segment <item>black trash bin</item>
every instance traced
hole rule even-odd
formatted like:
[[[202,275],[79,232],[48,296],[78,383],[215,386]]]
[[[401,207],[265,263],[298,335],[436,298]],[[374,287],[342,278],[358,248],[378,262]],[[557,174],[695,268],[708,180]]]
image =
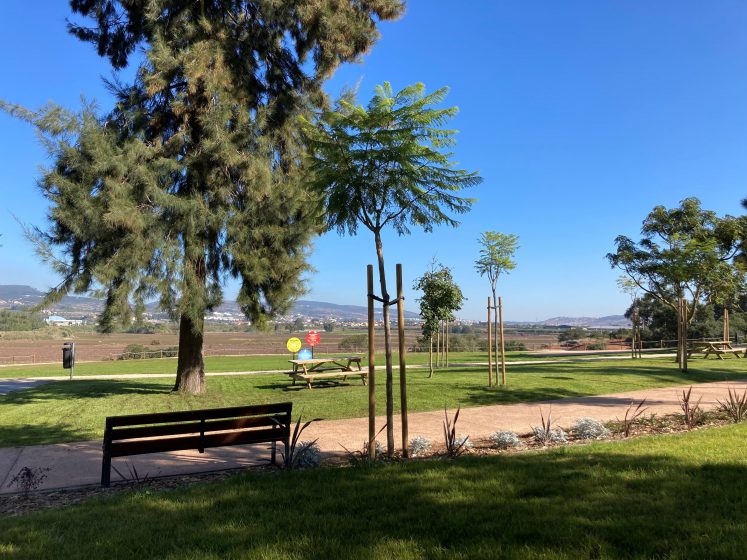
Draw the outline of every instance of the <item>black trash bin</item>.
[[[63,369],[71,369],[71,377],[73,368],[74,370],[75,360],[75,343],[71,342],[67,342],[63,344],[62,352],[63,350]]]

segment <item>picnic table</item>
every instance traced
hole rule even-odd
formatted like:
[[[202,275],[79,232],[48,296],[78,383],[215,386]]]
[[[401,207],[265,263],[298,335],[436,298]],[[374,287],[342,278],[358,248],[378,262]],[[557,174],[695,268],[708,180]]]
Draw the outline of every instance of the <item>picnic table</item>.
[[[314,380],[331,378],[342,377],[343,381],[349,376],[359,376],[365,386],[368,371],[362,369],[361,364],[362,356],[337,356],[335,357],[288,360],[293,366],[293,371],[286,373],[293,378],[293,385],[298,380],[304,381],[309,389],[313,388],[311,384]],[[353,365],[357,366],[357,369],[353,370]]]
[[[730,341],[712,341],[710,342],[700,342],[694,343],[692,347],[688,352],[688,358],[692,356],[693,353],[699,352],[703,352],[704,358],[708,358],[709,354],[714,354],[719,359],[723,359],[722,354],[727,353],[733,353],[738,358],[740,357],[739,353],[743,350],[733,348]]]

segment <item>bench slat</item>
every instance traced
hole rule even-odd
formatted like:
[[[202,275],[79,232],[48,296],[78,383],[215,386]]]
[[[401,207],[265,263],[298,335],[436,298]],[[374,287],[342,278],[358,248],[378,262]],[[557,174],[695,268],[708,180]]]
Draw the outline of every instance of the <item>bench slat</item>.
[[[187,421],[198,421],[202,419],[208,419],[286,413],[290,415],[292,402],[252,406],[231,407],[212,409],[201,409],[185,411],[113,416],[107,417],[106,422],[108,427],[125,426],[132,426],[140,424],[150,424]]]
[[[194,435],[162,439],[146,440],[137,440],[113,442],[111,446],[111,456],[115,457],[173,451],[187,450],[225,446],[261,443],[268,443],[280,440],[290,435],[289,429],[263,429],[259,430],[212,434],[206,434],[203,439],[198,435]]]
[[[271,427],[290,423],[290,415],[286,415],[288,420],[284,421],[276,416],[269,416],[247,417],[232,419],[207,421],[203,423],[199,421],[193,421],[186,423],[165,424],[137,427],[121,427],[113,428],[111,432],[111,440],[113,441],[137,438],[147,438],[163,436],[198,433],[202,431],[206,433],[227,430],[234,430],[263,427],[267,426]]]

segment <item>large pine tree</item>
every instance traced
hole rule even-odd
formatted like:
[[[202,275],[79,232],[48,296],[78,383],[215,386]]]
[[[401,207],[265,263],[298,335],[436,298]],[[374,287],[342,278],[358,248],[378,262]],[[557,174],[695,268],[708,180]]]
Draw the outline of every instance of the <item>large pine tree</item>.
[[[4,107],[35,124],[46,137],[54,162],[39,184],[50,203],[50,229],[36,232],[41,250],[60,270],[64,280],[49,296],[99,289],[107,298],[101,326],[109,329],[119,321],[127,322],[153,296],[180,321],[180,342],[175,390],[196,394],[204,391],[203,315],[222,300],[222,285],[228,274],[240,280],[239,304],[255,323],[287,308],[298,289],[310,240],[319,227],[314,205],[303,187],[301,145],[295,130],[299,115],[324,103],[321,85],[340,63],[358,58],[377,38],[376,21],[398,17],[404,6],[398,0],[73,0],[70,6],[79,19],[68,27],[76,37],[94,44],[116,69],[124,68],[138,47],[143,47],[133,84],[110,83],[118,99],[115,109],[101,119],[93,106],[74,115],[52,105],[35,113],[9,106]]]

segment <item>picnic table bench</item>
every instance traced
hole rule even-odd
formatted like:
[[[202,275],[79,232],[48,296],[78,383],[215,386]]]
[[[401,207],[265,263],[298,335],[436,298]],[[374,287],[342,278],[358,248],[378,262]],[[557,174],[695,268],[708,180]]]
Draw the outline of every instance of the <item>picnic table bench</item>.
[[[206,448],[261,443],[271,443],[271,463],[276,462],[276,442],[284,443],[286,456],[289,448],[292,402],[173,412],[112,416],[106,418],[103,447],[101,486],[110,486],[111,460],[116,457],[172,451],[197,450],[202,454]]]
[[[723,359],[722,355],[726,353],[733,353],[738,358],[740,357],[739,353],[743,350],[733,348],[730,341],[713,341],[711,342],[700,342],[694,343],[692,348],[688,352],[688,358],[692,356],[693,353],[699,352],[703,352],[704,358],[708,358],[709,354],[714,354],[719,359]]]
[[[288,360],[293,366],[293,370],[287,373],[292,377],[294,386],[297,380],[304,381],[309,389],[313,388],[311,384],[314,380],[338,377],[342,377],[344,382],[348,376],[359,376],[365,386],[368,372],[363,370],[361,365],[362,356],[337,356],[337,357],[302,359]],[[357,366],[357,369],[353,370],[353,365]]]

